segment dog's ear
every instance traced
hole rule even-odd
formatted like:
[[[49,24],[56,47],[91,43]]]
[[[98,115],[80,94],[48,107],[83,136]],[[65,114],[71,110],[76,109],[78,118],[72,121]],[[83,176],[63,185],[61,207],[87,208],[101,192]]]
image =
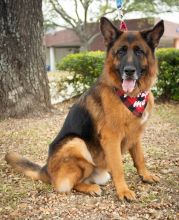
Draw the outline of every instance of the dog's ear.
[[[123,33],[123,32],[118,30],[107,18],[103,17],[101,17],[100,22],[100,29],[105,41],[105,45],[107,46],[111,43],[115,41],[119,35]]]
[[[163,20],[162,20],[158,22],[152,29],[146,30],[140,32],[142,36],[148,44],[153,50],[158,46],[160,38],[161,38],[164,32],[164,24]]]

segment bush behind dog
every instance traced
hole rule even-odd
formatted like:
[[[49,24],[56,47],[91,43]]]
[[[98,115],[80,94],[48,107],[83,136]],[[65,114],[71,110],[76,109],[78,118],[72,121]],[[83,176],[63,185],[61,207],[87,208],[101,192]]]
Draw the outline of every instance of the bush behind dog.
[[[64,79],[60,86],[63,88],[63,86],[67,85],[72,84],[74,88],[76,94],[80,94],[87,90],[96,80],[102,71],[104,62],[104,52],[100,51],[92,51],[90,52],[85,52],[74,54],[67,55],[58,65],[57,63],[57,69],[59,70],[63,70],[68,71],[72,74],[69,78]]]
[[[179,51],[178,49],[170,48],[165,48],[161,49],[158,49],[156,53],[158,59],[159,69],[158,79],[156,85],[156,90],[154,90],[154,94],[157,98],[161,98],[164,100],[174,100],[179,101]]]

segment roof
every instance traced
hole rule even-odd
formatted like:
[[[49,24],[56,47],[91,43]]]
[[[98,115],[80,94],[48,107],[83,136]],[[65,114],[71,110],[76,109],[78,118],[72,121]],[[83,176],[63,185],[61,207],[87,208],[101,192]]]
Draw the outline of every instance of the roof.
[[[56,32],[52,34],[53,33],[46,34],[44,37],[44,44],[46,47],[57,46],[62,46],[60,47],[67,46],[80,46],[81,44],[81,43],[78,37],[74,31],[67,29],[65,30],[61,30]]]

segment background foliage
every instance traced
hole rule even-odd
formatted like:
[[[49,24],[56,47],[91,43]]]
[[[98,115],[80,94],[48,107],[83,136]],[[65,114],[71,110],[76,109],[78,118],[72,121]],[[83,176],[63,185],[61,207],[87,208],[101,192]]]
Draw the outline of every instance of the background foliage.
[[[64,79],[61,83],[60,88],[63,89],[69,85],[69,84],[73,84],[75,94],[79,94],[82,93],[92,85],[96,80],[102,71],[105,57],[105,53],[101,51],[97,51],[95,52],[84,52],[76,54],[71,54],[65,57],[57,66],[57,70],[63,70],[67,71],[71,73],[71,77]],[[175,100],[179,101],[179,50],[171,48],[166,49],[157,49],[156,55],[158,59],[159,65],[159,71],[157,83],[153,89],[154,94],[156,98],[160,98],[168,100]]]
[[[156,90],[154,90],[154,94],[158,97],[162,98],[163,99],[167,99],[178,100],[179,102],[179,50],[172,48],[166,49],[168,48],[164,49],[158,49],[156,54],[158,59],[159,65],[159,71],[158,80],[156,86]]]
[[[58,65],[57,63],[57,68],[58,70],[62,70],[70,72],[72,74],[67,78],[62,80],[59,86],[60,86],[61,90],[68,86],[71,84],[73,85],[75,94],[79,94],[83,93],[87,89],[95,82],[102,71],[104,62],[104,56],[105,56],[104,52],[100,51],[92,51],[90,52],[83,52],[75,54],[72,54],[68,55],[64,58],[62,60]]]

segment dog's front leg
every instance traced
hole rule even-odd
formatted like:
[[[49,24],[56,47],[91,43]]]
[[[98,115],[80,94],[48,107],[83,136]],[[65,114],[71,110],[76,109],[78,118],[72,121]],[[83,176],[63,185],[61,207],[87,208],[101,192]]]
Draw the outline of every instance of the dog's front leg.
[[[135,193],[129,189],[125,181],[123,168],[121,150],[120,146],[121,142],[121,138],[115,134],[111,132],[107,131],[105,131],[102,135],[101,143],[104,151],[108,167],[110,169],[114,183],[115,186],[117,191],[118,196],[122,201],[125,197],[128,200],[134,200],[135,198]]]
[[[142,179],[143,182],[153,183],[154,182],[158,182],[159,180],[159,178],[153,174],[150,173],[147,169],[145,165],[145,163],[143,151],[141,146],[141,142],[142,141],[138,140],[129,151],[134,162],[134,166],[135,166],[139,175]]]

